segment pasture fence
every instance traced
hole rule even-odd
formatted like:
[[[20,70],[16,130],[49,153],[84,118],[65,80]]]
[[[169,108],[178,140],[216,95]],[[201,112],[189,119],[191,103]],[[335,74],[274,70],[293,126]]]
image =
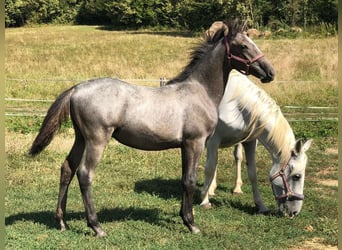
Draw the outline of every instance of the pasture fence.
[[[304,121],[304,122],[327,121],[338,121],[338,107],[310,106],[280,106],[282,112],[288,121],[293,122]],[[11,98],[5,98],[5,116],[20,117],[41,116],[45,116],[48,108],[54,100],[46,99]],[[61,82],[70,82],[77,83],[83,81],[79,79],[28,79],[10,78],[6,78],[5,81],[14,81],[26,83],[33,82],[52,82],[56,83]],[[157,86],[162,85],[166,78],[161,78],[157,79],[121,79],[125,81],[135,83],[148,83]],[[298,81],[296,82],[314,83],[318,83],[318,81]],[[273,81],[277,83],[283,83],[288,81]]]

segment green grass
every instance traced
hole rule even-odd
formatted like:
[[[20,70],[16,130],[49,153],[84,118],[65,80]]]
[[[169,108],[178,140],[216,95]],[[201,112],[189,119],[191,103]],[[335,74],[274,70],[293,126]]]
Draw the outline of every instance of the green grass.
[[[38,157],[32,159],[24,155],[25,146],[30,142],[23,137],[21,146],[8,155],[7,164],[6,226],[7,236],[6,246],[10,249],[48,249],[52,247],[59,249],[78,249],[85,245],[102,250],[106,247],[128,249],[143,247],[151,249],[206,249],[210,247],[214,249],[250,249],[278,249],[300,244],[304,240],[320,237],[322,244],[337,245],[337,187],[317,185],[317,181],[321,178],[331,179],[335,176],[321,176],[322,166],[330,169],[333,173],[337,171],[337,156],[331,156],[324,153],[327,148],[337,145],[329,139],[315,142],[310,151],[305,193],[306,197],[302,213],[293,220],[271,216],[256,215],[245,170],[243,172],[244,194],[240,196],[230,194],[234,179],[232,166],[233,162],[231,149],[220,150],[218,173],[219,186],[216,197],[212,199],[214,208],[206,212],[199,207],[199,190],[195,196],[195,218],[202,231],[202,236],[191,235],[183,225],[178,215],[181,190],[179,181],[181,168],[179,150],[155,152],[147,152],[136,150],[111,142],[105,152],[97,171],[93,186],[93,192],[99,219],[108,234],[106,239],[93,239],[91,230],[86,227],[83,207],[77,182],[73,182],[69,190],[68,213],[66,217],[70,229],[64,232],[57,232],[53,217],[58,192],[59,166],[64,159],[67,152],[61,152],[56,145],[44,152]],[[276,208],[267,175],[271,161],[264,149],[259,146],[257,159],[260,189],[265,201],[274,212]],[[198,191],[203,182],[203,168],[198,171]],[[58,136],[65,140],[69,140],[70,134],[64,133]],[[16,139],[9,135],[6,140]],[[310,225],[314,231],[307,230]]]
[[[249,183],[245,169],[243,170],[244,194],[239,196],[231,194],[234,181],[232,149],[219,150],[218,181],[219,185],[216,196],[212,200],[214,208],[205,212],[199,206],[199,191],[203,183],[204,170],[201,166],[198,171],[198,187],[195,197],[195,220],[202,232],[199,236],[188,233],[178,214],[180,207],[181,188],[180,184],[181,164],[179,150],[147,152],[132,149],[111,141],[108,146],[98,167],[93,184],[94,200],[99,219],[108,235],[105,239],[92,238],[92,232],[86,225],[82,201],[77,181],[73,181],[70,188],[66,219],[70,229],[61,233],[57,230],[53,218],[57,201],[60,166],[68,153],[73,141],[73,134],[70,123],[66,124],[49,147],[39,157],[31,158],[26,155],[44,117],[19,117],[5,116],[6,136],[6,186],[5,207],[6,249],[230,249],[291,249],[337,246],[337,139],[337,121],[290,122],[297,137],[313,138],[314,142],[308,153],[309,161],[307,169],[305,187],[305,200],[301,214],[293,220],[272,216],[256,215]],[[57,94],[80,79],[105,76],[116,76],[127,79],[171,77],[176,75],[187,62],[189,51],[199,38],[147,32],[122,32],[106,31],[90,26],[49,26],[38,28],[6,29],[6,78],[28,79],[24,81],[6,81],[5,97],[23,98],[54,99]],[[334,54],[337,49],[337,37],[324,39],[278,40],[257,40],[256,42],[277,70],[277,80],[287,81],[261,85],[280,105],[337,106],[337,59]],[[258,178],[260,190],[266,204],[275,212],[276,206],[268,178],[271,159],[263,147],[259,145],[257,153]],[[50,103],[20,103],[6,102],[6,108],[19,106],[31,110],[45,110]],[[322,60],[316,60],[316,54],[322,55]],[[59,82],[59,78],[73,81]],[[200,163],[205,164],[205,153]]]

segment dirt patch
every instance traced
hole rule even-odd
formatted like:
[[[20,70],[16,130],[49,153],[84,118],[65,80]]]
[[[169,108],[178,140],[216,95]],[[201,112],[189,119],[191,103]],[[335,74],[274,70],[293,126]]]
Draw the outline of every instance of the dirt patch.
[[[325,154],[338,155],[338,149],[336,148],[327,148],[325,152],[327,153]]]
[[[334,167],[326,167],[324,168],[318,172],[318,176],[323,177],[321,178],[314,178],[313,181],[315,181],[317,183],[328,186],[337,187],[338,185],[338,180],[332,179],[323,179],[325,176],[330,175],[336,175],[337,177],[337,169]]]
[[[289,249],[291,250],[336,250],[338,249],[337,246],[327,245],[322,243],[322,239],[317,237],[303,242],[303,245],[299,247],[293,247]]]
[[[327,179],[325,180],[315,180],[315,182],[319,183],[326,186],[337,187],[338,187],[338,180]]]

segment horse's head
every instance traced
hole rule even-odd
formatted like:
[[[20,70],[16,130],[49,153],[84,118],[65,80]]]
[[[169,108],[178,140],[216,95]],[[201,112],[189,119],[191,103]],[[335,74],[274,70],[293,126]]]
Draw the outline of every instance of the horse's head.
[[[275,73],[273,68],[256,45],[247,35],[245,31],[247,25],[240,25],[237,20],[228,25],[223,22],[219,21],[213,23],[210,28],[206,32],[204,38],[208,41],[214,41],[223,36],[227,54],[228,66],[231,69],[235,69],[247,75],[251,74],[260,79],[264,83],[270,82],[274,79]]]
[[[291,152],[291,156],[289,160],[283,165],[279,171],[272,175],[270,177],[275,198],[277,200],[279,212],[282,213],[286,212],[291,218],[298,214],[301,210],[303,203],[304,197],[303,192],[304,186],[305,170],[307,162],[307,157],[305,152],[311,147],[312,140],[309,140],[304,143],[302,140],[297,140],[294,148]]]

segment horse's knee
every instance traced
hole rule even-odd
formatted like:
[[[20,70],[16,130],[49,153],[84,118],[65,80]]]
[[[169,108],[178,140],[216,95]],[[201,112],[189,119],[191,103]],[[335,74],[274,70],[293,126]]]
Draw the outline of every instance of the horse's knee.
[[[89,170],[85,167],[81,166],[77,171],[77,176],[79,183],[82,187],[86,187],[91,185],[94,174],[93,171]]]
[[[187,179],[182,181],[183,188],[189,192],[194,192],[196,187],[196,178],[195,176],[191,176],[191,177]]]

